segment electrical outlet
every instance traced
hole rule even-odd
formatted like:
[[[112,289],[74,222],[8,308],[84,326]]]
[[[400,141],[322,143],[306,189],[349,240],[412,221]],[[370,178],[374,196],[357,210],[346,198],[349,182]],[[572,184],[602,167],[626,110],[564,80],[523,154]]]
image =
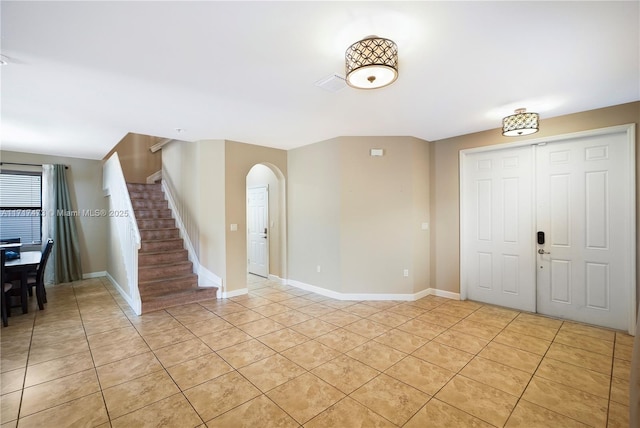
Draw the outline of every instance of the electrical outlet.
[[[321,271],[321,266],[319,265],[317,265],[317,272],[320,273]]]
[[[403,274],[404,277],[408,277],[409,275],[409,271],[408,269],[404,269]]]

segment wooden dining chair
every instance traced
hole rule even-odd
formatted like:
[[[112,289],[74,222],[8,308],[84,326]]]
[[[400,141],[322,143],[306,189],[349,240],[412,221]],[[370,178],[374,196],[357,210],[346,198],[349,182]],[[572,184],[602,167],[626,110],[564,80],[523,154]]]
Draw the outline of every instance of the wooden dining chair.
[[[35,276],[29,276],[27,283],[30,291],[35,286],[36,295],[39,309],[44,309],[43,303],[47,303],[46,294],[46,290],[44,286],[44,272],[54,244],[54,240],[49,238],[42,252],[40,263],[38,265]]]

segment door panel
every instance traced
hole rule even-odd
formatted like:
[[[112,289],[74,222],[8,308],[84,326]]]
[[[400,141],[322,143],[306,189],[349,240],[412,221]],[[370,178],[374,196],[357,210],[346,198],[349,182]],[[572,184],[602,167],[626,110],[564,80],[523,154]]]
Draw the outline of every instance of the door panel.
[[[461,218],[464,230],[462,238],[464,265],[469,267],[463,278],[467,298],[474,300],[535,312],[535,266],[532,197],[533,156],[531,146],[512,149],[499,150],[468,155],[463,180],[463,194],[464,208]]]
[[[631,173],[628,166],[628,148],[626,133],[585,137],[536,146],[537,218],[537,229],[547,233],[547,244],[538,246],[546,254],[538,254],[537,309],[542,314],[626,330],[628,325],[629,277],[631,234],[628,218],[631,209],[628,198]]]
[[[248,271],[253,274],[265,277],[268,277],[269,256],[268,241],[268,190],[266,186],[247,189],[247,202],[248,246]]]

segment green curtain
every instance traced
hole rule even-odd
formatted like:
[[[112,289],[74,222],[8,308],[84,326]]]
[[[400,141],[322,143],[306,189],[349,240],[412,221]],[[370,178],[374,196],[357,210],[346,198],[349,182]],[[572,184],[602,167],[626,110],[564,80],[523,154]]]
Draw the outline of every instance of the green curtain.
[[[82,274],[79,241],[75,221],[76,215],[66,215],[76,213],[73,209],[68,187],[66,176],[66,170],[64,165],[55,164],[54,169],[55,195],[55,205],[56,211],[55,222],[54,243],[53,250],[55,253],[55,283],[64,283],[82,279]]]

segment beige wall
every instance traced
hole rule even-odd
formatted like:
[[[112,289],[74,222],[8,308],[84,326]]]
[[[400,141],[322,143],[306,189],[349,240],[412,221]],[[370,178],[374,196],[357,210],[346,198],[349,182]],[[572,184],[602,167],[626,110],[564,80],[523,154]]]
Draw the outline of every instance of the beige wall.
[[[412,273],[414,286],[412,292],[415,293],[431,287],[430,274],[431,270],[430,259],[430,244],[431,238],[430,231],[432,226],[430,220],[430,168],[431,144],[415,138],[411,143],[412,147],[412,208],[413,212],[412,219],[413,230],[412,237],[413,247],[412,251],[413,259],[413,269]],[[426,223],[426,231],[421,227]]]
[[[201,265],[225,281],[226,275],[225,237],[224,220],[225,216],[224,195],[224,158],[225,142],[221,140],[210,140],[192,143],[174,141],[163,147],[163,179],[170,188],[177,207],[177,213],[181,219]]]
[[[327,289],[338,291],[342,291],[340,240],[340,206],[341,182],[340,139],[335,139],[298,148],[288,152],[289,183],[288,188],[288,278]],[[321,268],[321,272],[317,272],[318,264]]]
[[[129,242],[122,242],[117,228],[117,220],[116,216],[108,219],[110,233],[108,235],[105,245],[107,249],[107,266],[106,271],[111,278],[117,283],[130,301],[132,301],[132,291],[129,286],[129,282],[127,274],[127,270],[124,257],[125,253],[124,248],[132,244]],[[113,209],[111,202],[111,197],[105,197],[108,209]]]
[[[421,229],[421,223],[429,223],[429,144],[425,141],[410,137],[340,137],[289,151],[289,253],[290,279],[342,293],[411,294],[429,287],[429,231]],[[373,148],[383,149],[384,157],[371,157],[369,151]],[[405,269],[409,271],[409,277],[402,276]],[[322,272],[316,272],[319,264]]]
[[[281,201],[280,188],[278,179],[272,170],[265,165],[259,164],[251,168],[246,178],[246,184],[247,188],[264,186],[268,186],[269,222],[268,230],[269,244],[269,275],[281,277],[281,218],[280,211]]]
[[[63,164],[68,166],[67,174],[69,189],[73,207],[81,213],[84,210],[98,210],[107,208],[107,203],[102,191],[102,161],[95,160],[5,151],[0,151],[0,161],[5,162],[30,163],[37,164]],[[106,271],[107,265],[107,249],[105,244],[107,241],[108,217],[77,216],[76,221],[80,243],[82,270],[83,274],[97,273]],[[28,167],[9,165],[3,165],[2,169],[28,170]],[[41,171],[41,168],[35,169]]]
[[[433,142],[433,155],[431,159],[431,215],[433,224],[431,246],[431,264],[435,267],[431,272],[431,282],[436,288],[457,293],[460,289],[459,266],[459,225],[459,151],[463,149],[526,140],[618,125],[640,122],[640,101],[622,105],[546,119],[542,115],[539,133],[516,139],[502,136],[499,129],[476,133]],[[638,140],[640,132],[636,128],[636,169],[638,169],[640,154]],[[636,191],[640,189],[637,184]]]
[[[146,183],[146,179],[153,174],[161,169],[162,165],[162,150],[153,153],[148,149],[162,139],[158,137],[132,133],[128,133],[102,160],[108,159],[114,152],[118,153],[125,180],[131,183]]]

